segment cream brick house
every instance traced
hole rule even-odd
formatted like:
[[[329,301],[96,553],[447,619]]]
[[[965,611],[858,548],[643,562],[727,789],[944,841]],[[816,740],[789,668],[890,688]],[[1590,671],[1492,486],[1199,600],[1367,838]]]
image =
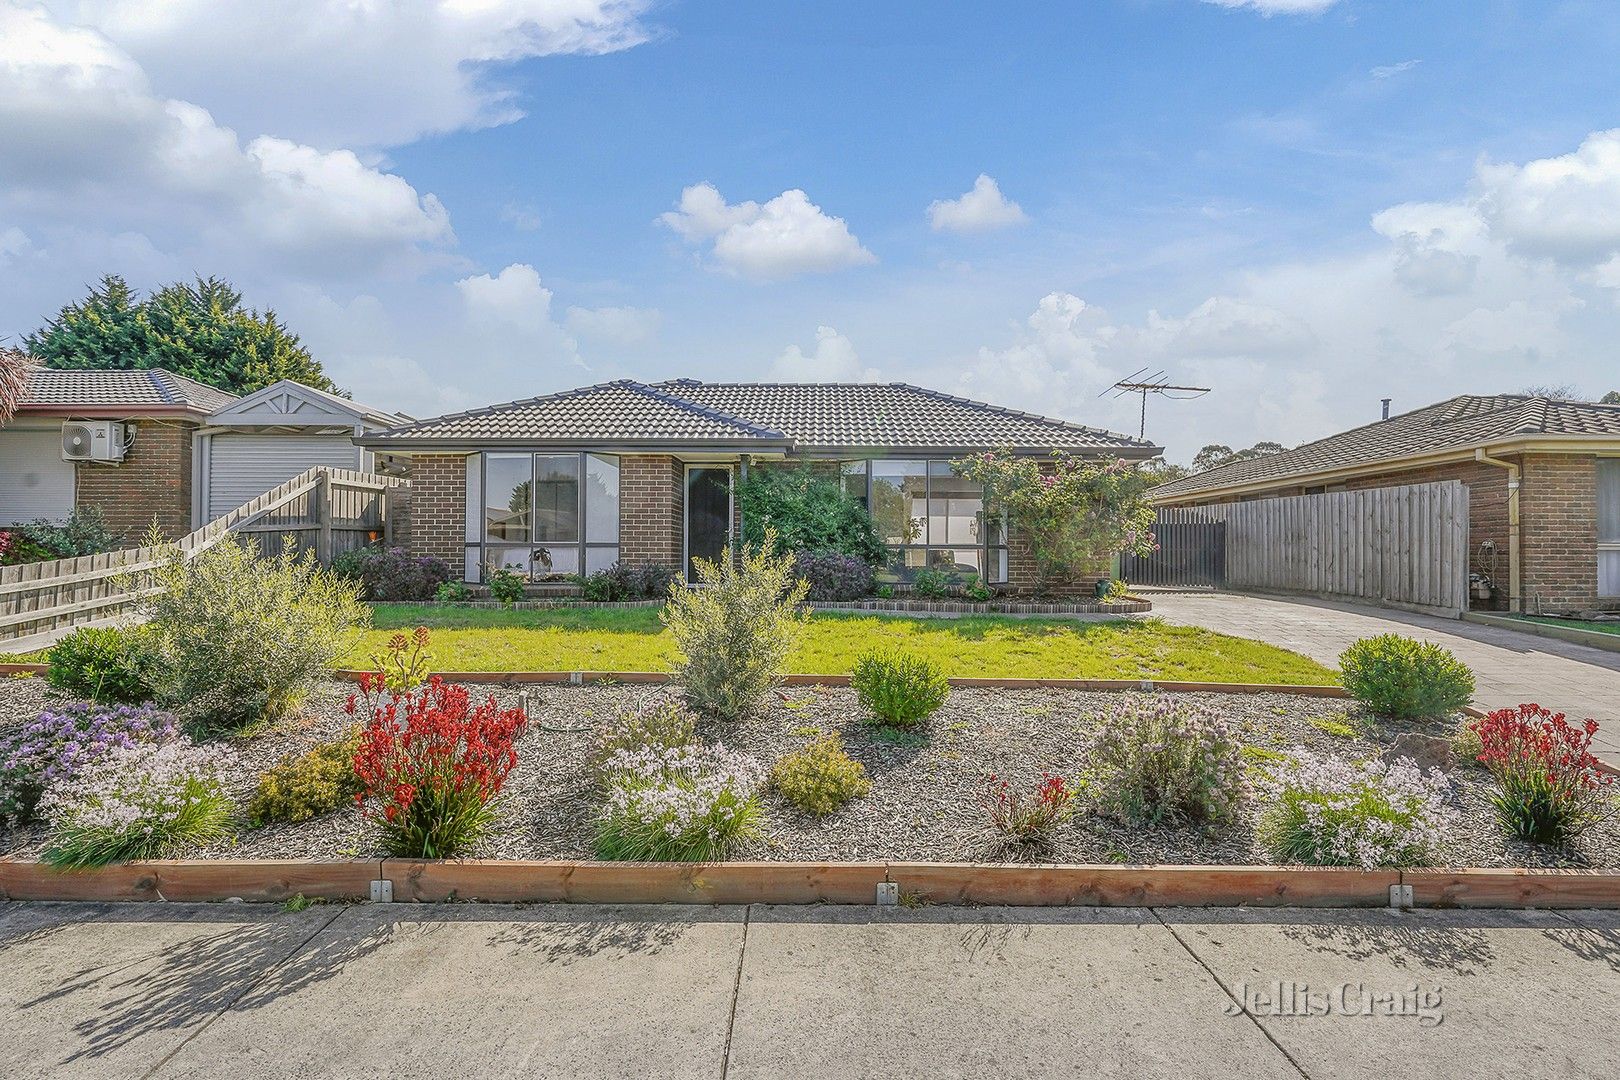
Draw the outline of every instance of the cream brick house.
[[[1048,458],[1055,449],[1085,458],[1142,460],[1159,454],[1159,447],[1110,432],[960,398],[906,384],[644,383],[622,380],[415,422],[357,437],[357,444],[407,461],[412,490],[409,536],[413,553],[444,558],[465,581],[478,581],[488,566],[508,567],[539,581],[600,570],[618,561],[691,569],[693,559],[720,555],[737,522],[732,488],[749,470],[803,463],[825,472],[871,509],[892,557],[881,578],[904,584],[923,566],[947,566],[1019,593],[1033,585],[1033,567],[1013,528],[1009,537],[986,522],[983,492],[950,470],[949,461],[974,451],[1004,447],[1021,454]],[[1070,584],[1077,593],[1108,568]]]
[[[1519,395],[1463,395],[1269,456],[1234,462],[1157,487],[1150,496],[1157,505],[1187,507],[1330,491],[1353,490],[1447,480],[1460,481],[1469,488],[1469,538],[1473,567],[1494,579],[1493,606],[1523,611],[1567,612],[1620,607],[1620,406]]]

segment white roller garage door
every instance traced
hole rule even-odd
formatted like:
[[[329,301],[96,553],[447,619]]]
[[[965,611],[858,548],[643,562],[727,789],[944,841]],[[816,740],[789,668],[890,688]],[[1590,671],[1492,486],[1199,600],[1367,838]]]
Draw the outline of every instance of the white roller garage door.
[[[311,468],[320,465],[351,469],[361,469],[361,449],[353,444],[349,435],[258,434],[225,432],[211,436],[208,456],[206,520],[213,520]]]
[[[61,441],[59,428],[0,431],[0,525],[18,524],[42,518],[56,521],[66,519],[73,510],[75,487],[74,464],[61,460],[60,451]]]

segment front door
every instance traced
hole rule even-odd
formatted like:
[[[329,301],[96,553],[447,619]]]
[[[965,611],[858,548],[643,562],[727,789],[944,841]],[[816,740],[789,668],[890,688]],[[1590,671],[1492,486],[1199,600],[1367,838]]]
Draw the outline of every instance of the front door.
[[[726,554],[732,513],[731,492],[731,472],[728,467],[689,465],[686,472],[685,511],[685,565],[686,579],[689,583],[696,582],[695,560],[699,558],[716,561]]]

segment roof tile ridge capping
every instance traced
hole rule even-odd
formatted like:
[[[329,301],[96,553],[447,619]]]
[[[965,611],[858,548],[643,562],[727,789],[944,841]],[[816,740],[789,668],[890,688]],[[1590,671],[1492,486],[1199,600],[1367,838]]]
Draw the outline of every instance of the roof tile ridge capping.
[[[787,440],[787,435],[781,431],[762,426],[738,416],[689,400],[660,387],[633,382],[630,388],[653,399],[705,417],[738,426],[760,437]],[[694,380],[676,380],[676,384],[701,385]]]
[[[977,400],[949,394],[936,390],[898,381],[887,384],[892,388],[905,390],[952,403],[984,409],[1006,416],[1036,421],[1086,433],[1105,435],[1138,446],[1151,447],[1157,445],[1106,429],[1093,427],[1039,414],[1009,408]]]
[[[407,429],[436,425],[446,422],[490,415],[502,411],[534,405],[550,401],[567,399],[606,389],[617,388],[635,389],[642,386],[633,380],[620,379],[490,405],[418,419],[373,433],[380,436],[402,433]]]
[[[1476,419],[1522,407],[1530,399],[1522,395],[1504,394],[1462,394],[1413,411],[1420,412],[1426,409],[1437,409],[1444,406],[1439,416],[1431,422],[1431,426],[1438,427],[1465,419]],[[1470,413],[1468,409],[1477,404],[1481,406],[1478,410]],[[1405,416],[1413,413],[1399,414]]]
[[[170,385],[167,378],[173,378],[172,374],[165,369],[159,368],[147,368],[145,372],[147,380],[157,393],[165,405],[175,405],[184,403],[176,392],[176,388]]]

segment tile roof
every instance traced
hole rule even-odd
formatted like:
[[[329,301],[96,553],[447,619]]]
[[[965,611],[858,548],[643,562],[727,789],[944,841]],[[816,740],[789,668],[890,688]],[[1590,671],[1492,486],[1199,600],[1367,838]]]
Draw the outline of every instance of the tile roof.
[[[1344,469],[1539,436],[1570,436],[1611,437],[1620,442],[1620,406],[1561,400],[1522,395],[1464,395],[1318,440],[1277,454],[1230,463],[1159,486],[1152,494],[1158,500],[1271,482],[1282,482]]]
[[[475,444],[497,441],[620,443],[725,443],[738,446],[762,444],[785,450],[878,450],[965,449],[1007,446],[1033,451],[1104,451],[1142,458],[1158,451],[1151,444],[1102,430],[989,405],[906,384],[706,383],[683,379],[649,385],[623,380],[417,422],[367,436],[361,442],[380,446],[454,442]]]
[[[211,413],[238,400],[235,395],[162,369],[112,370],[69,370],[34,368],[30,373],[28,388],[21,406],[26,409],[122,408],[130,407]]]

